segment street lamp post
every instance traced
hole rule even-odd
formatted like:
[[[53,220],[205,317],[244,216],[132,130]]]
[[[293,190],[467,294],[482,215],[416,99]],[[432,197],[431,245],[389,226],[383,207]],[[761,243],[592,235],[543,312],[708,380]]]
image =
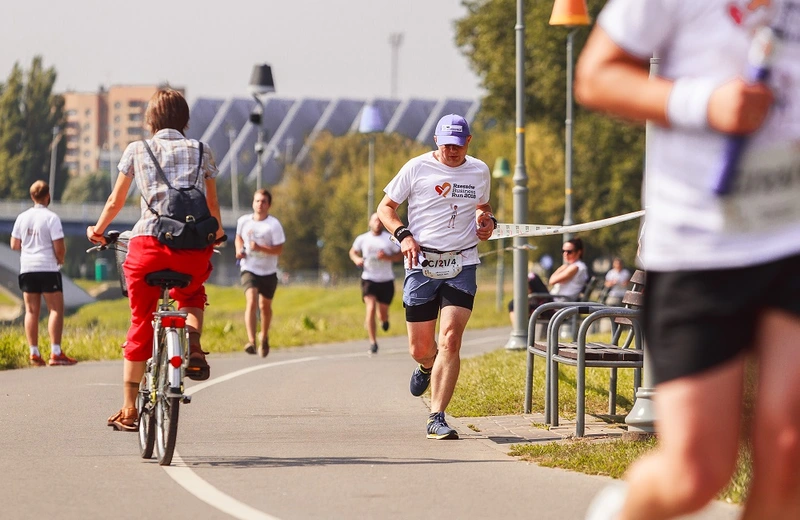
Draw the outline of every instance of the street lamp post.
[[[383,130],[383,124],[381,115],[379,109],[373,104],[368,104],[363,107],[359,125],[359,132],[369,134],[369,165],[368,188],[367,213],[367,221],[375,210],[374,194],[375,174],[374,170],[375,166],[375,133]]]
[[[49,188],[51,196],[51,200],[55,195],[55,178],[56,172],[57,150],[57,146],[61,136],[59,127],[55,125],[52,129],[52,135],[50,160],[49,183]]]
[[[653,369],[646,340],[643,346],[644,353],[641,385],[636,392],[636,399],[633,407],[626,417],[625,422],[628,426],[627,438],[634,440],[651,436],[656,433],[656,413],[654,403],[656,392],[653,386],[654,380]],[[647,176],[650,170],[649,163],[652,156],[651,152],[653,123],[647,121],[645,139],[645,182],[647,182]],[[659,57],[655,54],[650,61],[650,77],[657,76],[659,67]]]
[[[504,202],[505,196],[505,178],[511,175],[509,163],[508,159],[504,157],[497,157],[492,173],[492,177],[498,180],[498,204],[496,213],[498,218],[504,222],[504,212],[505,206]],[[496,311],[501,312],[503,307],[504,293],[504,238],[496,239],[497,256],[496,273]]]
[[[399,48],[401,45],[404,37],[403,33],[390,33],[389,41],[391,48],[391,63],[390,94],[391,99],[396,99],[397,97],[398,61]]]
[[[572,197],[572,165],[573,115],[573,49],[574,37],[577,27],[590,25],[590,21],[585,0],[555,0],[549,24],[553,26],[564,26],[572,29],[568,33],[566,46],[567,58],[566,112],[565,127],[565,209],[563,225],[568,226],[573,224]],[[564,241],[571,239],[571,233],[565,233],[563,237]]]
[[[513,204],[513,223],[522,224],[527,221],[528,190],[527,185],[528,181],[525,162],[525,80],[524,57],[525,30],[524,15],[524,0],[516,0],[516,23],[515,27],[516,39],[516,161],[513,179],[514,185],[512,190]],[[528,308],[527,287],[527,267],[528,259],[527,238],[516,235],[513,239],[513,292],[514,308],[519,310]],[[527,348],[527,312],[514,312],[514,325],[505,348],[511,350],[523,350]]]
[[[231,160],[230,164],[231,172],[231,201],[232,209],[235,215],[239,215],[239,204],[238,181],[238,150],[234,148],[234,145],[236,137],[236,130],[232,127],[228,128],[229,144],[229,154],[231,154]]]
[[[267,64],[257,64],[253,68],[249,85],[249,91],[253,96],[258,104],[256,108],[250,115],[250,122],[258,126],[258,138],[255,146],[255,150],[257,157],[257,171],[256,187],[257,191],[261,189],[262,181],[264,142],[263,115],[265,110],[263,97],[267,94],[276,92],[271,67]]]

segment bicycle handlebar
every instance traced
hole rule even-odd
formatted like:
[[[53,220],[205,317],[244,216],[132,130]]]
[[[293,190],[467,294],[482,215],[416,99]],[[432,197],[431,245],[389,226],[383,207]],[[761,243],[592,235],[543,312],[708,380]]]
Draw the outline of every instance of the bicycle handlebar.
[[[118,242],[121,232],[113,230],[107,232],[104,236],[105,243],[98,243],[86,250],[86,253],[103,251],[108,249],[112,245]],[[227,242],[228,238],[227,234],[224,234],[214,242],[215,250],[217,252],[216,246],[220,245]]]
[[[86,250],[86,253],[101,251],[108,249],[109,246],[117,242],[121,233],[120,231],[112,230],[107,232],[104,236],[105,243],[97,243],[92,247]]]

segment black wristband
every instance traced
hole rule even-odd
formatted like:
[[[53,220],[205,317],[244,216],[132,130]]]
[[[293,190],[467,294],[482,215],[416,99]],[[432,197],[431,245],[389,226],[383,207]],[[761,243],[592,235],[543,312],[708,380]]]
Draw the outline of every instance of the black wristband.
[[[400,243],[408,236],[414,236],[408,228],[404,226],[400,226],[395,230],[393,234],[396,240]]]
[[[490,215],[490,219],[492,220],[494,227],[495,230],[498,226],[498,222],[495,216],[494,215]]]

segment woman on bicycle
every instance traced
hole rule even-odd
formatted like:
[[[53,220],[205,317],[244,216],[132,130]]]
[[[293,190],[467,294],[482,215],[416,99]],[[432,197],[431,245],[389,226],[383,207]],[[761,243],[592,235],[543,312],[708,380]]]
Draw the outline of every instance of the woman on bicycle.
[[[150,321],[160,296],[160,288],[147,285],[144,278],[148,273],[168,269],[190,275],[192,279],[188,287],[171,289],[170,295],[188,315],[186,323],[189,334],[190,351],[188,377],[197,380],[206,380],[211,373],[200,343],[204,307],[207,301],[204,284],[212,270],[211,258],[213,246],[202,249],[172,249],[156,240],[156,216],[149,208],[161,214],[165,212],[167,188],[159,174],[142,140],[128,145],[119,163],[119,173],[115,185],[96,224],[87,228],[87,238],[94,243],[105,243],[104,233],[124,205],[131,185],[134,180],[142,196],[141,216],[133,228],[123,269],[128,290],[131,313],[131,323],[124,346],[123,381],[123,407],[108,419],[108,425],[123,431],[137,431],[136,401],[139,384],[145,371],[146,362],[152,354],[153,329]],[[223,235],[215,178],[218,172],[211,149],[204,144],[200,155],[200,142],[184,137],[189,120],[189,107],[184,97],[176,90],[165,88],[157,91],[150,100],[145,115],[145,123],[154,137],[147,141],[170,184],[176,188],[191,186],[200,166],[204,180],[196,187],[204,191],[209,211],[220,223],[217,239]]]

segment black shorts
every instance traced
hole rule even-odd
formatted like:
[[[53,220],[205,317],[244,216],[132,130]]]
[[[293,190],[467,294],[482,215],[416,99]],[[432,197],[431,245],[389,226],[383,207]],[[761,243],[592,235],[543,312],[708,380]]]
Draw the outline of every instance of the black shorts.
[[[19,275],[18,281],[20,290],[24,293],[44,293],[63,292],[62,276],[60,272],[27,272]]]
[[[800,255],[752,267],[718,270],[663,272],[648,272],[644,295],[644,323],[646,340],[655,378],[658,383],[699,373],[728,362],[753,347],[756,329],[761,312],[767,308],[781,309],[800,317]]]
[[[256,288],[259,295],[261,295],[268,299],[273,299],[277,286],[278,281],[277,274],[275,273],[268,275],[261,276],[248,271],[243,271],[241,274],[241,282],[245,289]]]
[[[379,303],[390,305],[393,299],[395,291],[394,281],[378,282],[362,279],[361,283],[362,297],[368,296],[374,296]]]

